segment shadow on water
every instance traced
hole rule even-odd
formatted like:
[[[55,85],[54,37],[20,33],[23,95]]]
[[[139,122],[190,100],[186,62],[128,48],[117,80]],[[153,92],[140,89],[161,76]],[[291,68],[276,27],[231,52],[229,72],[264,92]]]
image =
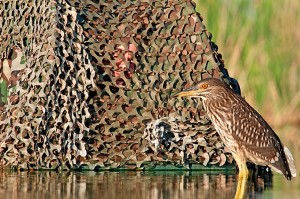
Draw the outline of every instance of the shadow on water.
[[[90,198],[113,199],[173,199],[216,198],[234,198],[236,186],[236,175],[233,173],[221,174],[207,173],[197,171],[187,172],[167,171],[143,172],[63,172],[59,173],[55,172],[40,171],[34,172],[23,172],[1,171],[0,176],[0,198],[22,199],[31,198],[45,199],[48,198]],[[258,177],[256,181],[248,182],[248,198],[276,198],[272,193],[273,186],[272,179],[270,175],[262,177]],[[278,179],[283,181],[283,178]]]

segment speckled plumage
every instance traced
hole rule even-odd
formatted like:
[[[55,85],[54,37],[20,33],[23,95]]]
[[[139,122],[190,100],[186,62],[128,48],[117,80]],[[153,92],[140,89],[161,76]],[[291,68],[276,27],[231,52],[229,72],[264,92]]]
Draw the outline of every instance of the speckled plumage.
[[[195,86],[179,93],[175,96],[180,96],[201,97],[204,107],[214,126],[218,132],[225,145],[229,148],[231,152],[237,161],[250,162],[260,165],[265,165],[269,166],[278,172],[283,174],[289,181],[292,176],[296,176],[296,173],[292,156],[286,147],[284,147],[279,138],[268,124],[257,111],[254,110],[241,96],[237,94],[222,81],[214,78],[209,78],[201,81]]]

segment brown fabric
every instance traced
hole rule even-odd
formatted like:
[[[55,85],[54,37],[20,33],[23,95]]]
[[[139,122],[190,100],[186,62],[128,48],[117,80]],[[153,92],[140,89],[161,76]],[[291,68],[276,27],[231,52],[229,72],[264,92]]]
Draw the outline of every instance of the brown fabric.
[[[24,169],[35,168],[65,168],[74,169],[86,166],[90,169],[99,168],[114,168],[122,166],[132,169],[145,166],[145,162],[168,161],[179,164],[185,161],[222,164],[233,161],[229,155],[224,156],[224,148],[218,136],[203,112],[201,102],[194,99],[185,100],[169,98],[171,94],[189,86],[206,77],[219,77],[228,82],[227,75],[220,55],[215,51],[201,17],[195,10],[194,2],[188,0],[160,1],[83,1],[4,0],[0,2],[0,17],[2,17],[0,33],[0,60],[10,59],[14,48],[18,48],[25,61],[24,68],[17,79],[13,94],[11,86],[7,87],[10,98],[2,110],[0,128],[0,161],[2,166],[17,166]],[[173,125],[171,131],[173,138],[168,140],[172,148],[160,140],[158,149],[153,143],[155,139],[148,134],[158,134],[157,125]],[[2,81],[6,81],[2,74]],[[11,68],[15,67],[13,62]]]

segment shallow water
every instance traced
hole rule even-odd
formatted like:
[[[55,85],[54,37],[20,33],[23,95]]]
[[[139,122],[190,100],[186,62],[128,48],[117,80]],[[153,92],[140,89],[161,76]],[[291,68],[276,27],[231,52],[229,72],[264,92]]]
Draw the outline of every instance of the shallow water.
[[[0,198],[23,199],[32,199],[36,198],[40,199],[55,198],[77,198],[125,199],[179,199],[183,198],[187,199],[202,198],[233,198],[235,193],[236,183],[235,173],[225,174],[211,174],[197,171],[191,172],[181,172],[173,171],[167,172],[163,171],[151,172],[60,172],[62,173],[41,171],[35,172],[21,172],[1,171],[0,176]],[[249,198],[288,198],[295,199],[300,198],[300,184],[296,181],[289,182],[282,176],[275,174],[272,180],[258,178],[256,183],[248,182],[248,194]]]

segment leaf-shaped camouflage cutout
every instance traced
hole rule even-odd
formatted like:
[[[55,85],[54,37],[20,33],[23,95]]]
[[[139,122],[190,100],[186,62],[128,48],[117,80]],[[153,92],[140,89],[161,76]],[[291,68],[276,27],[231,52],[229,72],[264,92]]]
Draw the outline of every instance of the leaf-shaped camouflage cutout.
[[[210,157],[208,153],[205,153],[200,156],[204,158],[203,163],[204,166],[208,166],[207,165],[210,159]]]

